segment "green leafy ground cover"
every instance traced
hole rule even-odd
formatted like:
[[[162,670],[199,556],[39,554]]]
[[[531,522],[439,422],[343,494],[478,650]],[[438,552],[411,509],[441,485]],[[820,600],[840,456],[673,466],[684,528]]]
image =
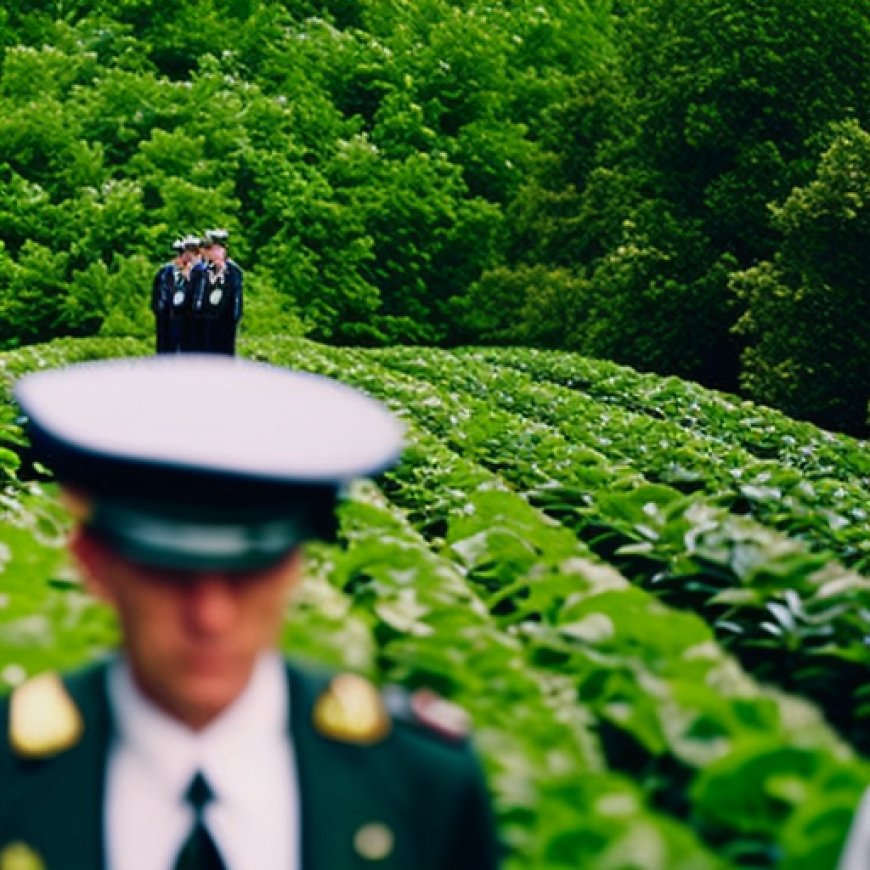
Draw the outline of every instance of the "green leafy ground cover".
[[[355,486],[343,506],[340,543],[310,549],[309,575],[283,639],[287,651],[408,685],[431,684],[469,709],[490,777],[510,868],[833,867],[854,806],[869,777],[867,728],[870,702],[861,682],[868,663],[867,446],[676,380],[655,378],[571,355],[519,350],[336,349],[292,338],[242,341],[242,355],[335,376],[386,400],[408,423],[408,448],[401,465],[378,482]],[[83,594],[61,548],[66,524],[52,484],[18,463],[24,442],[8,393],[9,382],[24,371],[89,358],[146,354],[151,347],[126,340],[66,340],[1,355],[0,460],[3,521],[0,531],[0,684],[7,688],[45,667],[68,667],[99,655],[113,644],[116,631],[107,613]]]

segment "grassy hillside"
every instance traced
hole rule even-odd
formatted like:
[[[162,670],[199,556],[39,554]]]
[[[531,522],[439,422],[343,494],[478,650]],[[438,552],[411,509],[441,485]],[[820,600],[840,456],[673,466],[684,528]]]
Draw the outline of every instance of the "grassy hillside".
[[[384,399],[408,424],[408,448],[400,466],[377,482],[357,485],[343,506],[340,544],[311,548],[308,579],[284,636],[286,651],[410,686],[430,684],[469,709],[488,770],[511,868],[642,867],[833,867],[857,798],[870,778],[870,694],[864,685],[870,653],[865,643],[870,605],[870,541],[867,512],[870,470],[868,446],[674,378],[666,379],[571,355],[527,350],[336,349],[297,339],[243,341],[243,356],[335,376]],[[71,666],[99,655],[114,642],[115,630],[107,613],[84,596],[62,553],[63,519],[53,485],[16,468],[23,441],[5,385],[0,414],[3,525],[0,531],[0,686],[7,688],[41,668]],[[0,369],[9,380],[25,371],[93,357],[146,354],[151,348],[134,340],[63,340],[0,355]]]

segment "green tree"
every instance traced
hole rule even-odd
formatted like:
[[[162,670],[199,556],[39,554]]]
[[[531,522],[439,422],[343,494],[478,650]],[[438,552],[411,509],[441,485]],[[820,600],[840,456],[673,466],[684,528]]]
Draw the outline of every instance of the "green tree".
[[[773,239],[766,203],[782,196],[806,174],[813,151],[812,143],[832,122],[857,112],[860,118],[870,111],[867,47],[870,36],[870,9],[863,0],[773,0],[760,4],[753,0],[697,0],[690,5],[676,0],[641,0],[627,5],[618,36],[625,74],[632,88],[639,124],[638,151],[651,167],[661,172],[662,194],[683,205],[688,215],[702,219],[717,249],[727,248],[743,265],[769,253]]]
[[[867,434],[870,360],[870,283],[865,262],[870,245],[870,134],[853,120],[834,126],[832,145],[822,154],[814,179],[793,191],[782,206],[773,208],[774,224],[783,237],[773,259],[734,275],[731,284],[747,308],[736,328],[747,339],[741,383],[751,396],[829,428],[842,429],[858,434]]]
[[[95,322],[90,311],[81,309],[71,301],[67,282],[69,255],[29,240],[22,247],[14,264],[7,260],[0,299],[0,333],[3,349],[45,341],[60,335],[83,335],[95,332]]]
[[[587,281],[562,268],[539,266],[498,267],[484,272],[480,279],[472,284],[467,294],[454,300],[454,317],[464,331],[459,333],[462,339],[501,345],[529,345],[554,348],[565,347],[574,340],[576,331],[584,321],[590,302],[590,289]]]
[[[370,281],[380,289],[382,301],[375,319],[385,338],[391,341],[437,343],[451,336],[450,300],[462,293],[492,262],[500,215],[498,207],[479,198],[468,198],[461,169],[442,157],[432,159],[425,153],[385,164],[381,177],[383,182],[366,207],[366,228],[373,241],[373,258],[366,270]]]
[[[730,330],[740,310],[729,302],[724,270],[747,267],[772,255],[778,237],[767,203],[784,199],[793,186],[807,181],[820,137],[833,120],[870,115],[867,46],[870,42],[870,7],[862,0],[694,0],[635,0],[616,4],[615,43],[620,60],[579,73],[543,115],[542,141],[549,157],[507,212],[512,228],[511,257],[526,263],[557,263],[573,270],[586,270],[604,306],[593,308],[578,340],[581,349],[730,388],[738,386],[739,344]]]
[[[143,289],[149,287],[155,270],[152,260],[140,254],[114,258],[109,265],[102,261],[93,262],[79,272],[74,273],[72,280],[71,297],[82,308],[89,306],[94,309],[101,335],[112,336],[132,336],[146,338],[154,334],[153,317],[144,299]]]

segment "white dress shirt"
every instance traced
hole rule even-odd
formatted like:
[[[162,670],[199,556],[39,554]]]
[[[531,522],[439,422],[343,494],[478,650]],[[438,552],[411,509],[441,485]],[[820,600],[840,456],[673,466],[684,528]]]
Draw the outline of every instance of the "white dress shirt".
[[[870,866],[870,788],[864,794],[853,818],[851,828],[838,864],[838,870],[868,870]]]
[[[116,725],[116,740],[109,754],[104,818],[109,870],[171,870],[181,846],[193,826],[193,810],[184,802],[184,794],[196,770],[204,774],[215,796],[205,810],[204,819],[228,870],[299,870],[299,811],[293,753],[289,733],[289,698],[284,663],[276,653],[259,658],[248,686],[226,711],[202,731],[192,731],[154,706],[136,687],[126,662],[120,658],[109,669],[108,688]]]

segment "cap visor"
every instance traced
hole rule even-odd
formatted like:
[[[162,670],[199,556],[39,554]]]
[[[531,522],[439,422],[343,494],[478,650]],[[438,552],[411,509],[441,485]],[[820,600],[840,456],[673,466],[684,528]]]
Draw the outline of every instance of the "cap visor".
[[[182,521],[175,517],[166,518],[115,506],[110,509],[97,510],[88,523],[89,527],[121,555],[133,561],[151,566],[192,571],[216,570],[225,571],[242,571],[266,568],[275,564],[310,536],[293,519],[285,519],[243,523]]]

